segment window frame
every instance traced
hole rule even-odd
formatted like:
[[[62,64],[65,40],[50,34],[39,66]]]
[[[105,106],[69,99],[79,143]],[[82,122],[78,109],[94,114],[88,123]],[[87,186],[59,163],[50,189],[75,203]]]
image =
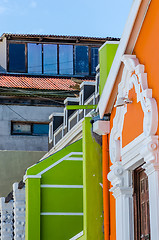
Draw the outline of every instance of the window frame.
[[[95,47],[96,48],[100,48],[100,45],[91,44],[87,44],[77,43],[79,44],[74,43],[70,43],[60,42],[62,43],[56,42],[44,42],[28,41],[8,40],[7,43],[7,72],[11,72],[12,74],[12,71],[9,71],[9,45],[12,44],[25,44],[25,72],[13,72],[16,73],[20,73],[24,74],[27,73],[30,75],[43,75],[64,76],[62,75],[71,76],[89,76],[87,77],[95,76],[95,74],[92,74],[91,69],[92,69],[91,62],[92,55],[91,53],[91,49]],[[42,46],[42,73],[29,73],[28,70],[28,45],[29,43],[36,44],[41,44]],[[60,74],[60,69],[59,64],[60,66],[59,53],[59,45],[72,45],[73,47],[73,74]],[[44,44],[48,44],[57,45],[57,74],[44,73],[44,61],[43,46]],[[86,74],[75,74],[75,46],[84,46],[88,47],[88,63],[89,67],[88,71],[88,75]]]
[[[48,125],[49,127],[49,122],[42,122],[28,121],[29,122],[25,121],[27,122],[23,121],[11,121],[11,135],[14,136],[20,135],[21,136],[43,136],[47,137],[49,136],[49,132],[48,130],[48,134],[34,134],[33,131],[33,125],[36,124],[43,125],[41,124]],[[22,133],[24,132],[20,133],[17,133],[13,132],[13,126],[14,124],[29,125],[31,126],[31,133]]]
[[[27,43],[25,42],[18,42],[12,41],[14,42],[10,42],[8,43],[7,41],[7,72],[11,72],[13,71],[9,71],[9,45],[12,44],[24,44],[25,46],[25,72],[22,72],[18,71],[15,73],[27,73],[28,71],[28,61],[27,50],[28,52],[27,47]]]

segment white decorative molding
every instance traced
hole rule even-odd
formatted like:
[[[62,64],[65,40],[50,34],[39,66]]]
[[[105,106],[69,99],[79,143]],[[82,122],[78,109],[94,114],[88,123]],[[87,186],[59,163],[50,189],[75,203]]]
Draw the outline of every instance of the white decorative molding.
[[[13,238],[13,201],[11,201],[7,203],[5,202],[5,198],[0,198],[0,203],[1,219],[1,240],[12,240]]]
[[[112,182],[111,183],[113,186],[110,191],[114,193],[113,194],[116,200],[116,229],[117,235],[116,233],[117,240],[133,240],[134,238],[134,233],[133,224],[134,226],[133,217],[133,191],[131,179],[131,173],[123,168],[122,164],[121,162],[117,162],[111,166],[111,170],[108,175],[108,180]]]
[[[143,128],[143,132],[145,136],[155,135],[158,125],[158,110],[156,100],[152,96],[152,89],[148,89],[147,79],[147,75],[144,71],[144,65],[139,64],[138,59],[133,55],[125,55],[121,58],[124,63],[124,68],[122,77],[121,81],[118,86],[118,90],[117,101],[122,98],[128,98],[129,91],[135,86],[135,91],[137,95],[137,102],[140,102],[144,115]],[[112,163],[116,162],[121,160],[122,138],[122,133],[124,121],[124,117],[127,111],[127,104],[116,108],[116,113],[115,117],[113,121],[113,127],[111,131],[110,138],[110,156]]]
[[[142,167],[145,168],[145,171],[148,176],[149,191],[149,195],[150,221],[151,238],[152,240],[159,239],[159,230],[158,226],[159,222],[159,200],[158,202],[159,196],[159,136],[153,136],[149,142],[144,146],[141,152],[142,157],[143,156],[145,163],[146,164]]]
[[[14,183],[13,186],[13,192],[14,204],[13,202],[14,210],[14,240],[24,240],[25,238],[25,187],[24,187],[21,189],[18,188],[18,183]]]
[[[159,136],[152,135],[147,137],[145,134],[141,134],[138,138],[135,139],[124,148],[121,155],[122,161],[117,161],[111,166],[111,170],[108,175],[109,180],[113,186],[110,191],[112,191],[114,196],[116,200],[116,220],[117,232],[118,240],[123,240],[125,235],[127,238],[125,239],[133,239],[131,231],[134,227],[133,220],[133,214],[132,191],[132,179],[131,174],[133,170],[134,170],[142,164],[145,163],[143,166],[147,175],[148,175],[149,191],[150,218],[151,240],[159,239],[159,231],[158,227],[159,219],[159,201],[158,203],[159,195]]]
[[[159,219],[159,205],[158,201],[159,197],[159,137],[155,135],[158,125],[158,110],[156,101],[152,97],[152,90],[148,88],[147,79],[147,75],[144,71],[144,66],[140,64],[136,56],[124,55],[122,58],[124,65],[123,75],[121,81],[118,86],[118,90],[117,103],[121,99],[128,99],[129,91],[134,87],[137,97],[137,102],[140,102],[144,114],[143,123],[143,133],[136,138],[122,149],[122,134],[124,122],[124,118],[127,111],[127,105],[126,103],[122,106],[116,108],[116,114],[113,121],[113,127],[110,136],[110,157],[113,164],[107,177],[113,186],[111,189],[116,200],[116,224],[117,240],[133,240],[134,225],[133,212],[133,199],[132,195],[133,191],[132,182],[132,171],[144,163],[145,172],[148,176],[149,188],[150,221],[151,236],[151,240],[159,239],[159,231],[158,227]]]

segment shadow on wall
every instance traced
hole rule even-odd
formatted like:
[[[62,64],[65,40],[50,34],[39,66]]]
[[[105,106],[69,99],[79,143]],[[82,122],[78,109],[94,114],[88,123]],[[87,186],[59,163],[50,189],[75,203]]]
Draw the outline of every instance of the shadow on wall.
[[[0,64],[0,72],[2,73],[6,72],[6,71]]]
[[[2,197],[7,196],[10,191],[12,191],[12,186],[14,182],[18,182],[22,180],[23,178],[23,176],[27,168],[32,165],[39,161],[39,159],[43,157],[46,152],[44,151],[0,151],[0,197]]]

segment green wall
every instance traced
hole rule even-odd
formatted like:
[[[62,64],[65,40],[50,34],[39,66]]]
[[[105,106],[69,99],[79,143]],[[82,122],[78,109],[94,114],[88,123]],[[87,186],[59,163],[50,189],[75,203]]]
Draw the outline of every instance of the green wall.
[[[84,190],[83,195],[84,193],[84,198],[83,202],[84,206],[84,237],[78,238],[80,239],[91,240],[103,240],[104,236],[103,235],[103,190],[101,184],[102,186],[102,151],[101,147],[95,140],[92,136],[91,131],[92,126],[90,122],[91,118],[85,118],[84,122],[83,123],[83,174]]]
[[[46,152],[42,151],[5,151],[1,150],[0,153],[0,197],[3,197],[8,195],[8,193],[12,191],[12,186],[14,182],[18,182],[22,180],[24,175],[27,168],[37,162],[43,157]]]
[[[35,165],[34,165],[27,170],[26,191],[26,240],[48,240],[52,239],[59,240],[68,240],[83,231],[83,236],[79,237],[79,240],[103,240],[103,200],[102,177],[102,149],[92,136],[91,131],[92,126],[90,123],[91,118],[86,118],[83,122],[82,139],[64,148]],[[71,158],[65,158],[70,152],[74,152]],[[60,213],[73,213],[73,215],[65,215]],[[65,187],[67,185],[76,186],[75,188]],[[77,159],[82,156],[83,155],[83,161]],[[81,156],[77,155],[78,151],[81,155]],[[57,187],[49,187],[51,185],[55,186]],[[65,159],[62,162],[61,159]]]
[[[68,240],[83,230],[83,175],[82,146],[82,140],[80,140],[66,147],[44,160],[33,166],[27,170],[26,191],[26,240],[48,240],[52,239],[59,240]],[[68,154],[74,152],[70,157],[65,158]],[[80,155],[76,155],[78,151]],[[65,159],[62,162],[61,159]],[[35,206],[37,202],[37,206]]]
[[[40,197],[40,178],[28,178],[25,185],[26,187],[26,218],[28,222],[27,221],[26,228],[26,232],[25,239],[31,240],[36,239],[36,240],[40,239],[40,202],[41,204]],[[29,222],[30,224],[27,223]]]
[[[106,44],[101,47],[99,51],[99,56],[100,72],[100,79],[99,90],[99,94],[101,95],[107,79],[112,63],[118,47],[118,43],[114,44],[107,42],[106,43]]]

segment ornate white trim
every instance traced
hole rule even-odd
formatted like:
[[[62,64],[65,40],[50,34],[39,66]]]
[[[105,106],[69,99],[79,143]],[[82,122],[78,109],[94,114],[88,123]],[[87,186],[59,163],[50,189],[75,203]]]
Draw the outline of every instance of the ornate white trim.
[[[158,125],[158,112],[156,100],[152,96],[152,89],[148,89],[147,79],[147,75],[144,71],[144,65],[139,64],[138,59],[133,55],[125,55],[121,58],[125,66],[123,72],[122,79],[118,87],[118,92],[117,101],[122,98],[128,98],[129,91],[135,86],[135,91],[137,95],[137,102],[140,102],[144,115],[143,128],[143,132],[145,136],[155,135]],[[121,160],[122,138],[122,133],[125,113],[127,112],[127,105],[125,105],[117,108],[115,117],[113,121],[113,127],[111,131],[110,138],[110,156],[112,163],[116,162]]]
[[[112,163],[111,170],[108,175],[109,180],[113,186],[111,189],[116,200],[116,224],[117,240],[133,240],[134,219],[133,218],[133,200],[132,195],[133,191],[132,182],[132,171],[143,163],[145,163],[143,167],[148,176],[149,190],[150,220],[151,238],[153,240],[159,239],[159,231],[158,227],[159,221],[159,201],[158,203],[159,195],[159,136],[155,135],[158,125],[158,110],[156,101],[152,97],[152,90],[148,88],[147,79],[147,75],[144,71],[144,66],[140,64],[136,56],[124,55],[122,59],[125,66],[123,72],[122,79],[118,87],[118,92],[117,101],[122,98],[128,98],[129,91],[134,87],[137,95],[137,102],[140,102],[144,114],[143,125],[143,133],[136,138],[130,143],[123,148],[122,147],[122,133],[125,113],[127,112],[127,105],[122,106],[117,108],[115,117],[113,121],[113,127],[110,136],[110,155]]]
[[[117,240],[133,240],[134,238],[134,232],[133,225],[134,227],[133,210],[133,191],[131,179],[131,172],[124,169],[121,162],[115,162],[111,167],[111,172],[109,172],[108,176],[108,180],[110,181],[113,186],[110,191],[114,193],[113,194],[116,200],[116,236]]]

